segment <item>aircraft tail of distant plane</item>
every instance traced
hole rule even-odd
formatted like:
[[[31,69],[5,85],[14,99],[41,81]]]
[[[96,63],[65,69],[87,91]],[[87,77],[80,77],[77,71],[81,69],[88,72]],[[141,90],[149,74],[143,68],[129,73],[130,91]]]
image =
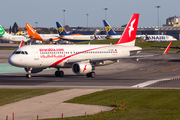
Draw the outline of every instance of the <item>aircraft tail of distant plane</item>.
[[[5,31],[1,25],[0,26],[0,38],[3,40],[13,42],[20,42],[22,39],[25,43],[26,42],[30,39],[25,37],[26,36],[12,35],[10,34]]]
[[[139,18],[139,14],[133,14],[133,15],[130,20],[125,29],[121,37],[118,41],[118,42],[114,44],[118,45],[116,44],[121,45],[134,46],[135,44],[136,35],[138,23]]]
[[[106,35],[120,35],[115,32],[114,31],[107,21],[105,20],[103,20],[104,25],[105,27]]]
[[[63,27],[59,22],[56,22],[57,28],[58,28],[58,32],[60,36],[67,35],[71,35],[67,33]]]
[[[3,40],[11,41],[6,39],[10,39],[8,38],[14,35],[9,34],[5,31],[1,25],[0,26],[0,38],[3,37]]]
[[[42,39],[40,35],[35,31],[29,23],[26,23],[27,31],[30,39],[33,39],[42,41]]]
[[[0,36],[7,36],[7,33],[6,32],[0,24]]]

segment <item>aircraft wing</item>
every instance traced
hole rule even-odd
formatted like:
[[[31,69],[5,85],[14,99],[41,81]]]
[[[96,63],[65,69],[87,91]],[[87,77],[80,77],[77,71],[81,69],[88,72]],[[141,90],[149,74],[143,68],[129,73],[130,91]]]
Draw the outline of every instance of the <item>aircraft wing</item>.
[[[151,57],[156,55],[143,55],[141,56],[133,56],[121,57],[107,58],[109,57],[105,58],[100,58],[86,59],[69,59],[68,58],[67,63],[71,63],[70,64],[72,63],[84,61],[95,62],[109,60],[113,60],[126,59],[134,59],[138,58]]]
[[[151,46],[149,47],[161,48],[167,48],[164,46]],[[175,49],[180,49],[180,47],[176,46],[177,47],[169,47]]]

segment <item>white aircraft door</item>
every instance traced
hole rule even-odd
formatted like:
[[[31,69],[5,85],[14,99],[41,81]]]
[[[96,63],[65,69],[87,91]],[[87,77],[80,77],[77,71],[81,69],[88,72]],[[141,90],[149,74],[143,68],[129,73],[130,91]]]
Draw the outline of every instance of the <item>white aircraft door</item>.
[[[34,54],[34,60],[39,60],[39,53],[37,49],[35,48],[33,48]]]

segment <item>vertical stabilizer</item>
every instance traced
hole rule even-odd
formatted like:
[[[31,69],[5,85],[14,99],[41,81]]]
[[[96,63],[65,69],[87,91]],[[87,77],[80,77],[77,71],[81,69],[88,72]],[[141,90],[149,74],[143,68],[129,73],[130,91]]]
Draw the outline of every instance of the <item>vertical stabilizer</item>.
[[[134,46],[135,44],[136,35],[138,23],[139,18],[139,14],[133,14],[123,33],[121,37],[118,41],[118,42],[114,44],[118,45],[116,44],[123,45]]]
[[[104,25],[106,33],[106,35],[119,35],[115,32],[114,31],[107,21],[105,20],[103,20]]]
[[[62,26],[59,22],[56,22],[56,23],[58,30],[58,34],[61,36],[65,35],[69,35]]]
[[[37,33],[36,32],[29,23],[26,23],[27,31],[30,39],[33,39],[42,41],[42,40],[41,36]]]
[[[0,36],[2,36],[6,33],[2,26],[0,24]]]

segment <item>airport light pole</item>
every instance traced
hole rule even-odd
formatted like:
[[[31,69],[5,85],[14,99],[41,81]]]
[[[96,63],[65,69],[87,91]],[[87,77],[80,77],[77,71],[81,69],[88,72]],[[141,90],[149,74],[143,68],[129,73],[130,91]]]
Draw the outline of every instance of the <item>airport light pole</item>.
[[[37,29],[37,23],[39,22],[35,22],[36,24],[36,31]]]
[[[85,14],[87,15],[87,28],[88,26],[88,18],[89,14]]]
[[[106,12],[108,9],[109,8],[104,8],[105,12],[105,21],[107,19],[106,16]]]
[[[159,34],[159,10],[160,6],[154,6],[157,8],[157,12],[158,24],[158,36]]]
[[[66,12],[65,8],[63,11],[64,15],[64,27],[65,25],[65,10]]]

